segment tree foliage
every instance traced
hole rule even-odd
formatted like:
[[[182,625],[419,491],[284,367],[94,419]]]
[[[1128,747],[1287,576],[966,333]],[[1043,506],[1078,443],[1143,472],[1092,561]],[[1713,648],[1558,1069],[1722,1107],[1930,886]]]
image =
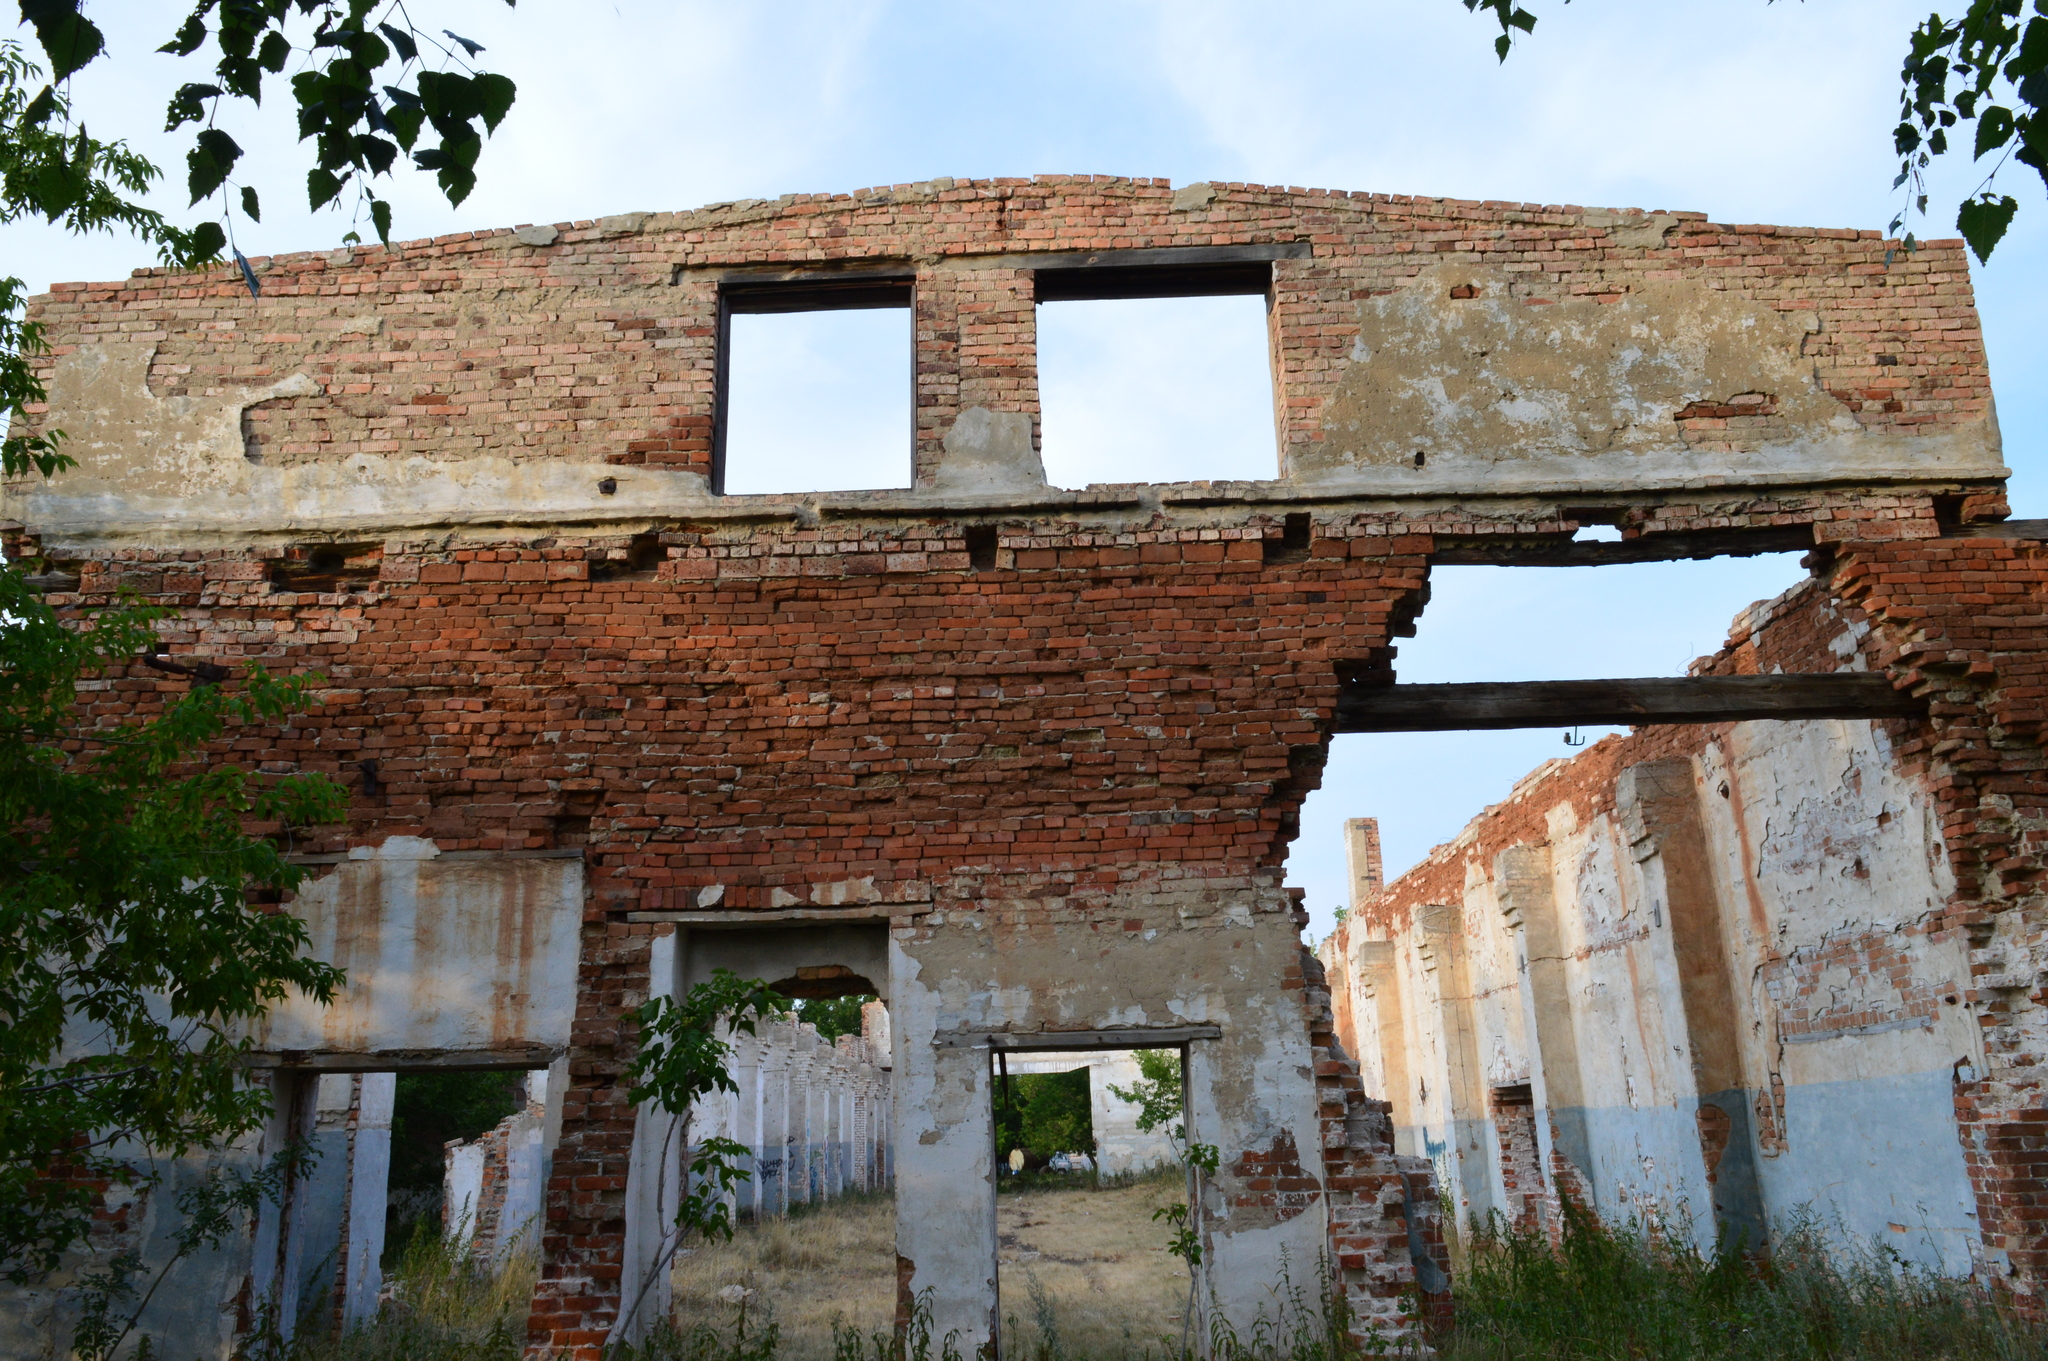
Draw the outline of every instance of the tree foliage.
[[[1181,1056],[1176,1050],[1137,1050],[1134,1054],[1142,1077],[1128,1089],[1110,1085],[1109,1091],[1118,1098],[1139,1105],[1138,1129],[1145,1133],[1166,1125],[1176,1143],[1184,1140],[1184,1101]]]
[[[335,968],[300,957],[308,937],[296,917],[248,900],[252,886],[290,892],[305,876],[274,838],[248,834],[245,818],[287,827],[339,819],[344,791],[322,776],[261,777],[207,755],[207,747],[231,729],[277,722],[306,703],[309,678],[276,679],[251,665],[236,685],[195,683],[153,717],[116,722],[82,710],[79,686],[155,655],[157,610],[125,605],[103,611],[81,627],[63,622],[12,567],[0,579],[0,755],[0,1078],[0,1273],[18,1282],[50,1267],[85,1235],[101,1187],[155,1185],[151,1161],[223,1143],[260,1126],[269,1111],[268,1090],[247,1080],[248,1023],[295,989],[325,1001],[342,978]]]
[[[85,1237],[94,1204],[112,1187],[146,1190],[159,1182],[155,1161],[228,1142],[259,1127],[269,1112],[268,1088],[246,1080],[247,1024],[294,989],[326,1001],[342,976],[302,956],[307,934],[293,916],[250,902],[251,889],[288,893],[302,878],[272,837],[251,834],[245,821],[288,827],[340,817],[345,791],[322,776],[263,779],[211,756],[209,746],[231,730],[278,722],[307,702],[310,677],[278,679],[251,665],[233,687],[224,668],[151,663],[199,682],[152,718],[99,717],[81,710],[79,688],[157,654],[156,611],[123,605],[86,620],[59,620],[14,562],[0,568],[0,1275],[18,1282],[48,1268]],[[449,31],[423,32],[400,0],[192,0],[162,53],[212,60],[211,80],[185,83],[169,104],[167,129],[193,128],[185,172],[192,206],[218,195],[219,217],[183,227],[140,202],[163,173],[124,142],[92,136],[69,80],[110,50],[79,0],[21,0],[21,13],[46,67],[19,41],[0,41],[0,224],[37,217],[76,233],[127,232],[175,267],[202,266],[232,249],[233,214],[260,219],[258,190],[235,179],[243,151],[219,121],[224,108],[260,105],[269,78],[289,79],[301,141],[313,144],[307,197],[316,210],[355,189],[356,214],[388,241],[392,211],[370,188],[407,154],[458,205],[474,187],[481,141],[504,119],[516,95],[511,81],[471,66],[482,47]],[[59,430],[31,420],[47,396],[34,362],[47,349],[40,324],[22,318],[23,281],[0,278],[0,476],[57,475],[72,465]],[[101,1302],[121,1298],[127,1278],[101,1278]],[[252,295],[257,276],[235,250]]]
[[[860,1036],[863,1032],[862,1007],[879,999],[872,994],[803,999],[795,1003],[796,1019],[815,1026],[821,1041],[831,1044],[844,1035]]]
[[[1986,261],[2017,215],[2018,200],[1995,189],[1996,178],[2008,159],[2033,168],[2048,185],[2048,120],[2040,112],[2048,91],[2048,0],[1969,0],[1960,18],[1950,20],[1935,12],[1911,31],[1901,73],[1900,119],[1892,134],[1900,169],[1892,188],[1906,191],[1906,203],[1887,227],[1893,234],[1927,207],[1924,173],[1974,124],[1967,141],[1974,161],[1992,160],[1988,174],[1958,208],[1956,227],[1980,261]],[[1518,34],[1533,34],[1538,17],[1512,0],[1461,0],[1468,12],[1492,14],[1501,28],[1494,50],[1505,62]],[[1916,240],[1909,231],[1904,242],[1911,249]]]
[[[1041,1073],[1006,1076],[1003,1090],[997,1094],[996,1116],[998,1144],[1002,1150],[1021,1148],[1033,1157],[1033,1164],[1060,1152],[1094,1154],[1097,1147],[1093,1132],[1088,1068],[1081,1068],[1062,1073]]]
[[[253,295],[259,287],[255,273],[232,245],[234,214],[260,221],[260,192],[234,177],[244,152],[219,119],[237,101],[260,107],[267,79],[288,77],[301,141],[313,144],[306,192],[312,209],[338,203],[353,188],[356,221],[368,220],[381,240],[389,241],[393,211],[371,186],[392,173],[403,151],[417,168],[432,173],[452,206],[473,190],[482,140],[499,126],[517,96],[512,80],[471,66],[482,45],[443,29],[433,33],[415,26],[402,0],[197,0],[160,53],[190,58],[212,44],[212,80],[183,83],[169,102],[166,129],[194,128],[185,173],[192,206],[219,195],[218,217],[184,228],[136,201],[163,177],[159,168],[121,142],[95,139],[70,95],[70,76],[109,54],[104,34],[83,11],[82,0],[21,0],[21,13],[48,62],[47,72],[16,42],[0,43],[0,223],[37,215],[75,232],[126,231],[154,248],[161,262],[178,267],[202,266],[232,251]],[[0,474],[50,476],[71,464],[57,428],[29,433],[29,410],[47,399],[32,360],[45,349],[40,325],[20,319],[25,286],[18,277],[0,278],[0,405],[9,427],[0,451]]]

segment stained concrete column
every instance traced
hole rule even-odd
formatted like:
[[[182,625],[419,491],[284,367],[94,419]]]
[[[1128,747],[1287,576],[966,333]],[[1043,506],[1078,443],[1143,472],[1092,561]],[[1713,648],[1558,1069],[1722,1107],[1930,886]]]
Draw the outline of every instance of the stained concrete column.
[[[735,1188],[735,1213],[760,1214],[760,1184],[761,1044],[758,1034],[742,1033],[734,1036],[733,1078],[738,1091],[735,1098],[733,1139],[747,1150],[738,1159],[739,1168],[747,1174]]]
[[[790,1027],[786,1025],[765,1025],[761,1066],[761,1142],[759,1160],[761,1172],[761,1214],[776,1217],[786,1212],[788,1203],[788,1169],[787,1165],[789,1065],[791,1050],[788,1042]]]
[[[1493,1211],[1502,1210],[1496,1134],[1480,1048],[1475,1000],[1470,980],[1462,909],[1455,904],[1426,905],[1416,913],[1421,935],[1419,950],[1426,970],[1435,976],[1439,1027],[1444,1051],[1450,1169],[1464,1216],[1484,1219]]]
[[[1564,935],[1555,895],[1550,850],[1546,844],[1510,847],[1496,857],[1494,887],[1497,901],[1510,930],[1529,1052],[1530,1081],[1539,1157],[1545,1184],[1552,1193],[1583,1198],[1593,1165],[1574,1012],[1571,1002]]]
[[[612,1344],[642,1342],[657,1322],[669,1316],[672,1294],[667,1256],[676,1239],[682,1169],[682,1131],[679,1117],[651,1101],[636,1104],[624,1212],[624,1237],[619,1314],[607,1340]],[[649,995],[674,997],[678,993],[677,938],[672,933],[652,939],[649,962]]]
[[[1653,930],[1665,923],[1673,953],[1697,1093],[1696,1118],[1717,1233],[1761,1249],[1767,1243],[1765,1215],[1757,1169],[1750,1094],[1742,1070],[1737,1001],[1692,761],[1675,759],[1640,764],[1623,771],[1616,785],[1616,806],[1649,898]]]
[[[791,1133],[787,1186],[791,1204],[807,1204],[816,1200],[813,1158],[815,1132],[815,1036],[799,1025],[796,1030],[791,1069],[790,1125]]]
[[[820,1199],[834,1199],[843,1192],[841,1146],[841,1102],[845,1077],[843,1060],[836,1049],[821,1051],[823,1074],[821,1112],[823,1155],[820,1160]]]
[[[1394,942],[1362,940],[1353,942],[1351,966],[1362,992],[1372,1007],[1378,1061],[1385,1089],[1376,1094],[1390,1102],[1397,1154],[1427,1157],[1417,1106],[1417,1094],[1411,1073],[1409,1040]]]
[[[374,1317],[382,1281],[380,1262],[385,1244],[391,1146],[391,1132],[396,1073],[368,1073],[356,1078],[354,1131],[350,1151],[348,1229],[342,1264],[343,1282],[341,1322],[344,1329]]]

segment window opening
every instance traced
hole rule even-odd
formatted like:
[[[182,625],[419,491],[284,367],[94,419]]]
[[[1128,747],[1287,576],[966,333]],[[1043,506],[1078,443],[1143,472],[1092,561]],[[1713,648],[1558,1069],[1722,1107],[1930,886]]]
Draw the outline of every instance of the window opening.
[[[870,279],[784,285],[731,285],[722,290],[714,486],[723,494],[773,494],[906,488],[912,486],[912,285],[908,279]]]
[[[1099,483],[1275,479],[1278,468],[1268,317],[1271,264],[1254,262],[1180,267],[1040,269],[1035,274],[1043,461],[1048,481],[1073,489]]]

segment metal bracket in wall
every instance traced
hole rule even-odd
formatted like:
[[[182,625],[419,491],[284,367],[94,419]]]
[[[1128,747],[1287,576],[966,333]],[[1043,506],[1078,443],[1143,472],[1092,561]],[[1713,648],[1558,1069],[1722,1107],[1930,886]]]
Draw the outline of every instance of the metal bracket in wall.
[[[1104,1031],[975,1032],[942,1032],[934,1036],[933,1047],[942,1049],[981,1048],[1009,1051],[1034,1050],[1068,1051],[1073,1050],[1152,1048],[1167,1047],[1198,1040],[1216,1040],[1222,1037],[1221,1027],[1213,1025],[1140,1028]]]

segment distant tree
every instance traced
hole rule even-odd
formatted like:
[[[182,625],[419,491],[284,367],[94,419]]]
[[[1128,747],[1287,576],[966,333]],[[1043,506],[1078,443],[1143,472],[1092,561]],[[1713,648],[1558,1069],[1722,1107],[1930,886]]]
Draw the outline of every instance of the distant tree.
[[[814,1025],[821,1040],[831,1044],[843,1035],[862,1035],[862,1006],[880,999],[870,994],[827,998],[802,999],[795,1003],[795,1015],[798,1020]]]
[[[1093,1133],[1088,1068],[1082,1068],[1063,1073],[1023,1074],[1009,1076],[1007,1092],[998,1092],[998,1141],[1003,1149],[1023,1148],[1035,1166],[1058,1152],[1094,1154],[1097,1145]]]
[[[2032,168],[2048,183],[2048,119],[2041,111],[2048,94],[2048,0],[1969,0],[1962,16],[1949,21],[1936,12],[1912,30],[1901,74],[1900,119],[1892,133],[1900,163],[1893,188],[1905,190],[1905,204],[1887,228],[1894,233],[1928,208],[1923,176],[1935,157],[1946,154],[1963,125],[1975,124],[1970,144],[1974,161],[1995,158],[1977,189],[1959,205],[1956,227],[1982,262],[2006,233],[2020,206],[2013,196],[1996,191],[1996,178],[2008,159]],[[1494,43],[1498,57],[1505,62],[1518,33],[1532,34],[1538,18],[1513,0],[1460,0],[1470,12],[1492,14],[1501,30]]]

